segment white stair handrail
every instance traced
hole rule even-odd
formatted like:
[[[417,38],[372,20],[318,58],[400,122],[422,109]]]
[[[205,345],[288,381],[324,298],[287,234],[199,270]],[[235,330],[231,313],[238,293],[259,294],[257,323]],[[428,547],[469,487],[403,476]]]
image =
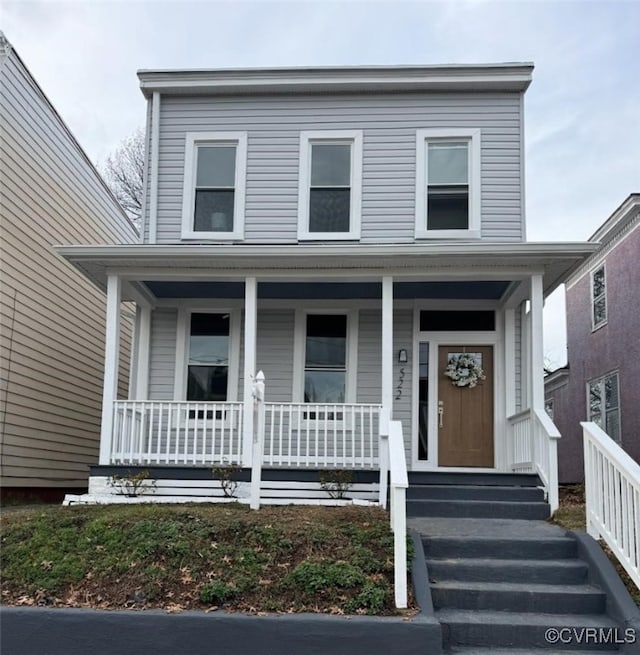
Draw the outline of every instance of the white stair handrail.
[[[640,588],[640,465],[634,460],[599,427],[594,422],[582,422],[584,447],[586,519],[587,532],[596,539],[602,538],[617,558],[635,584]]]

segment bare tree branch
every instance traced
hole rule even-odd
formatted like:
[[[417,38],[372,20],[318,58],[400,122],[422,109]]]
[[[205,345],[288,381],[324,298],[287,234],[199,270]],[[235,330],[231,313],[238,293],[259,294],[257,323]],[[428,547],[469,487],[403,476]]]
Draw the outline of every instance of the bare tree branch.
[[[123,208],[135,224],[139,227],[142,209],[145,146],[144,131],[139,127],[132,135],[123,140],[113,154],[109,156],[101,169],[104,178]]]

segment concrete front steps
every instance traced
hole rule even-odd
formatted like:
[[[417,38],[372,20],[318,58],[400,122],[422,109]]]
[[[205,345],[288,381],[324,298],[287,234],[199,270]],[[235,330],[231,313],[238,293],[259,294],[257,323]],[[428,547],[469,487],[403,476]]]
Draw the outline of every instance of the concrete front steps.
[[[539,478],[535,475],[498,473],[494,474],[431,472],[410,472],[409,477],[409,487],[407,491],[407,517],[506,518],[515,519],[546,520],[550,514],[549,505],[545,502],[544,492],[539,486]]]
[[[465,655],[559,653],[616,652],[616,643],[597,643],[600,639],[586,636],[602,629],[623,638],[625,632],[606,613],[607,601],[605,592],[588,582],[588,565],[578,558],[576,542],[559,527],[542,521],[504,519],[428,518],[411,519],[410,526],[421,533],[436,616],[442,625],[444,652]],[[549,629],[557,629],[569,643],[554,642],[546,636]]]
[[[549,509],[537,476],[501,474],[414,473],[409,473],[408,503],[409,527],[421,533],[435,614],[442,626],[444,653],[465,655],[540,655],[620,652],[624,629],[607,614],[607,595],[591,582],[588,564],[579,558],[577,540],[559,527],[548,523]],[[554,641],[554,629],[561,632],[562,640]]]

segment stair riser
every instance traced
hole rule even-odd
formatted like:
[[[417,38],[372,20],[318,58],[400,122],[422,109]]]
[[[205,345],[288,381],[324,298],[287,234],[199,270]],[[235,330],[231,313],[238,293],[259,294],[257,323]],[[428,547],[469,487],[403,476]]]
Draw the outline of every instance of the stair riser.
[[[435,607],[439,609],[443,607],[461,609],[530,612],[565,614],[569,613],[584,614],[598,614],[605,611],[606,598],[603,594],[596,592],[587,592],[579,594],[571,593],[554,593],[536,592],[526,593],[511,591],[486,591],[463,589],[440,589],[435,584],[432,588],[432,596]]]
[[[440,485],[472,485],[495,486],[534,487],[540,486],[540,481],[537,475],[517,474],[470,473],[428,472],[419,472],[414,471],[408,473],[409,486],[425,484]]]
[[[586,582],[587,568],[583,562],[577,562],[566,565],[540,563],[523,565],[517,562],[508,565],[492,566],[480,566],[459,560],[428,560],[427,565],[430,578],[436,581],[443,580],[454,580],[476,582],[505,582],[526,583],[557,584],[582,584]]]
[[[544,502],[544,492],[540,489],[533,487],[516,487],[510,488],[487,486],[482,487],[417,485],[408,487],[407,498],[411,500],[425,499],[432,500],[494,500],[508,502]]]
[[[483,539],[476,539],[468,538],[462,539],[432,538],[423,540],[425,555],[429,558],[482,558],[523,559],[538,559],[542,560],[572,558],[576,557],[577,547],[573,540],[523,541]]]
[[[445,648],[460,645],[471,645],[479,647],[487,646],[491,647],[536,648],[547,650],[557,650],[558,643],[552,644],[545,638],[547,628],[559,628],[553,622],[553,616],[550,616],[548,626],[532,625],[483,625],[462,623],[458,624],[443,624],[443,639]],[[583,651],[610,651],[613,644],[597,643],[593,639],[589,639],[587,644],[584,638],[582,644],[575,640],[570,644],[566,644],[567,655],[577,648]],[[603,631],[611,628],[603,622]],[[577,632],[582,628],[576,628]],[[623,637],[623,631],[619,632]]]
[[[466,503],[462,501],[457,502],[420,500],[419,501],[407,501],[407,517],[438,517],[461,518],[492,518],[513,519],[544,520],[549,517],[549,506],[544,503],[512,503],[507,505],[503,504],[497,505],[491,502],[481,503]]]

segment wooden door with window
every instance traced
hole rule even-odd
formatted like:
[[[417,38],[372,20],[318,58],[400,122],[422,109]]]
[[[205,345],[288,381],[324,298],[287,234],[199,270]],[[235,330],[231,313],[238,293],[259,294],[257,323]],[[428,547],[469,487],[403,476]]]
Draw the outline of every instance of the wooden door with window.
[[[483,467],[490,468],[494,466],[494,453],[493,430],[494,426],[493,369],[493,346],[484,346],[440,345],[438,352],[438,465],[447,467]],[[445,375],[448,363],[461,355],[470,355],[482,370],[485,378],[472,388],[468,386],[456,386],[450,378]]]

